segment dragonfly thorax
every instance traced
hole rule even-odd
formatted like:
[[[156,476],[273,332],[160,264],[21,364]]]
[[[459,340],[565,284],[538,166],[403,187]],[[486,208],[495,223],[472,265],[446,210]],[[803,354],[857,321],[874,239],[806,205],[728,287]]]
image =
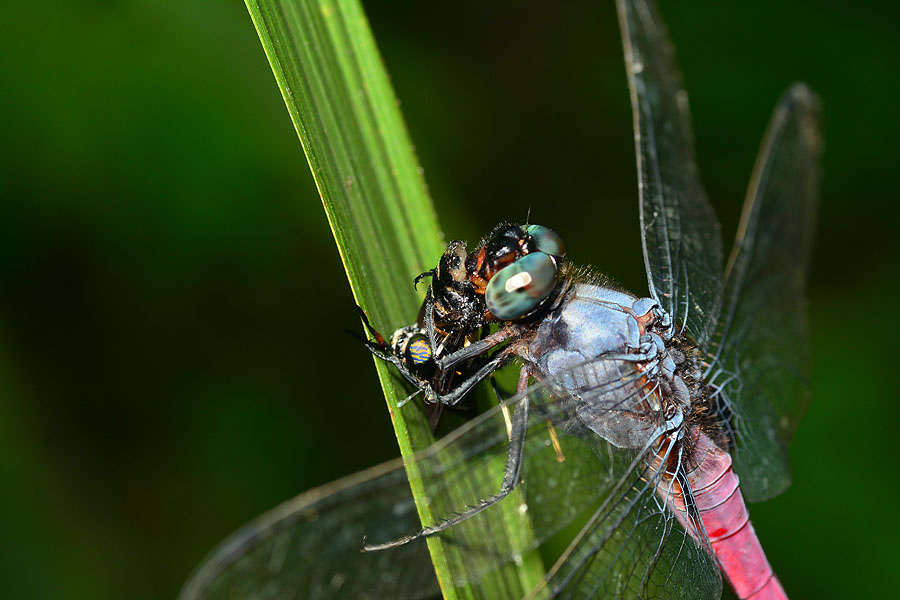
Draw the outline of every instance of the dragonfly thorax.
[[[658,324],[665,321],[663,312],[651,298],[640,298],[608,286],[589,283],[574,283],[541,322],[522,354],[536,378],[547,380],[578,399],[576,409],[577,417],[596,433],[617,447],[640,448],[657,433],[680,427],[691,405],[689,389],[676,373],[676,365],[658,332]]]

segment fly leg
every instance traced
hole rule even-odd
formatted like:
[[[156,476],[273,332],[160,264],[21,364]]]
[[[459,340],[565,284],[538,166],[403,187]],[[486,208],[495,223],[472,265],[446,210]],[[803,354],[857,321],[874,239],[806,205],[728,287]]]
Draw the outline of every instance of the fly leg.
[[[421,379],[411,372],[402,359],[395,355],[384,337],[376,330],[370,324],[366,314],[361,307],[357,306],[357,310],[366,328],[374,338],[374,342],[360,336],[354,332],[347,330],[348,333],[361,340],[368,350],[374,355],[380,359],[393,364],[404,378],[419,389],[423,389],[423,383]]]
[[[433,434],[437,428],[444,409],[445,405],[439,404],[433,405],[428,405],[428,417],[429,425]]]
[[[436,534],[462,522],[492,506],[507,496],[515,487],[519,480],[528,425],[528,417],[529,399],[526,392],[529,377],[527,372],[523,366],[520,372],[519,382],[517,388],[518,405],[512,416],[512,426],[505,474],[499,492],[488,498],[480,501],[466,510],[439,523],[425,528],[414,534],[381,544],[365,545],[362,551],[374,551],[396,547],[420,538]]]

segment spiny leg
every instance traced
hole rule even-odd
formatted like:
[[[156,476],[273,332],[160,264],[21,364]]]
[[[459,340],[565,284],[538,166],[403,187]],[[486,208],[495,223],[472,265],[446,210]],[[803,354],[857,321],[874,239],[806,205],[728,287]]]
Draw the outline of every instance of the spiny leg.
[[[524,367],[520,371],[519,382],[517,386],[517,397],[520,398],[519,404],[512,417],[512,429],[504,478],[498,492],[489,498],[481,500],[476,504],[468,509],[441,522],[425,528],[414,534],[381,544],[365,545],[362,551],[374,551],[396,547],[420,538],[436,534],[462,522],[481,512],[497,503],[507,496],[516,486],[520,475],[528,423],[529,398],[526,393],[528,384],[528,374]]]
[[[520,334],[518,330],[512,327],[506,327],[481,339],[471,343],[441,358],[436,358],[435,362],[439,369],[444,370],[448,369],[462,362],[484,354],[498,345]],[[439,353],[435,350],[435,357]]]
[[[426,401],[431,402],[437,402],[451,406],[458,404],[468,392],[483,380],[501,367],[511,356],[505,351],[501,351],[481,367],[472,375],[461,382],[451,391],[443,395],[439,394],[428,384],[420,385],[425,392]]]

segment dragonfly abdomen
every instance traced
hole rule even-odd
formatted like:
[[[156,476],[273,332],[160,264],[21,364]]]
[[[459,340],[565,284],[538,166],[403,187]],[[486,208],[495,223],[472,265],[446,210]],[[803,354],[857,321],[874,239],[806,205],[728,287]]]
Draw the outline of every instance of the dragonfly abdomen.
[[[695,427],[690,436],[694,441],[691,453],[696,464],[686,475],[694,505],[703,523],[706,534],[723,572],[738,597],[743,600],[787,600],[787,596],[771,567],[750,520],[749,513],[740,490],[739,478],[732,468],[732,459],[728,452],[718,447],[708,435]],[[672,493],[672,487],[663,481],[657,489],[684,526],[686,513],[683,493]],[[687,526],[692,535],[696,535],[694,528]]]

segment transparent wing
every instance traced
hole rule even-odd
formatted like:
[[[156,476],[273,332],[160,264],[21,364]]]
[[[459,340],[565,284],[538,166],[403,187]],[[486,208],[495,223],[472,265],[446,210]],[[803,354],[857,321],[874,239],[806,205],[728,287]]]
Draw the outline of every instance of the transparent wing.
[[[611,494],[598,510],[551,572],[548,584],[554,597],[564,598],[671,599],[700,600],[721,598],[722,584],[717,562],[704,536],[702,544],[685,531],[654,490],[660,481],[638,468],[624,494]]]
[[[611,494],[621,492],[634,476],[635,452],[615,449],[591,429],[608,415],[635,415],[635,407],[644,403],[653,386],[642,373],[620,361],[599,361],[581,366],[565,375],[575,381],[593,381],[593,389],[579,401],[551,383],[539,383],[509,402],[513,423],[528,404],[525,430],[509,429],[501,406],[484,413],[414,457],[416,477],[427,492],[432,513],[449,517],[496,493],[502,481],[511,442],[524,435],[522,482],[515,492],[501,502],[519,502],[519,524],[497,519],[491,508],[439,534],[443,539],[452,580],[443,585],[468,589],[468,596],[487,597],[490,593],[478,587],[485,574],[506,568],[508,588],[503,597],[522,598],[528,591],[518,579],[516,565],[539,559],[537,553],[510,546],[509,535],[497,535],[500,527],[519,532],[523,527],[533,528],[535,544],[541,544],[582,514],[587,515]],[[312,597],[369,597],[420,598],[438,591],[423,540],[383,551],[360,553],[363,537],[375,545],[416,532],[421,527],[413,504],[403,465],[395,462],[296,498],[237,533],[212,554],[185,588],[182,598],[216,598],[235,593],[269,598]],[[650,529],[642,539],[650,556],[669,545]],[[603,519],[604,527],[645,527],[628,516],[616,523]],[[642,417],[649,423],[659,425],[659,416],[647,413]],[[595,409],[587,413],[578,409],[587,398]],[[634,568],[623,562],[611,571]],[[643,489],[643,496],[653,496],[653,489]]]
[[[651,295],[672,317],[677,327],[683,327],[698,344],[704,347],[711,335],[720,307],[722,252],[720,227],[700,181],[694,155],[693,139],[687,97],[666,31],[652,0],[618,0],[617,4],[632,102],[639,185],[639,201],[643,252]]]
[[[396,538],[419,526],[419,520],[401,461],[396,460],[305,493],[272,510],[233,534],[207,557],[182,590],[179,599],[248,598],[267,600],[298,598],[386,598],[415,599],[440,597],[440,592],[425,541],[420,540],[398,548],[391,552],[361,553],[365,534]]]
[[[735,242],[726,272],[724,304],[710,376],[733,411],[736,442],[734,457],[745,497],[754,502],[782,492],[791,483],[786,447],[809,400],[808,376],[810,355],[806,292],[807,271],[810,258],[818,196],[821,137],[818,99],[805,85],[795,84],[782,97],[768,126],[752,178]]]

